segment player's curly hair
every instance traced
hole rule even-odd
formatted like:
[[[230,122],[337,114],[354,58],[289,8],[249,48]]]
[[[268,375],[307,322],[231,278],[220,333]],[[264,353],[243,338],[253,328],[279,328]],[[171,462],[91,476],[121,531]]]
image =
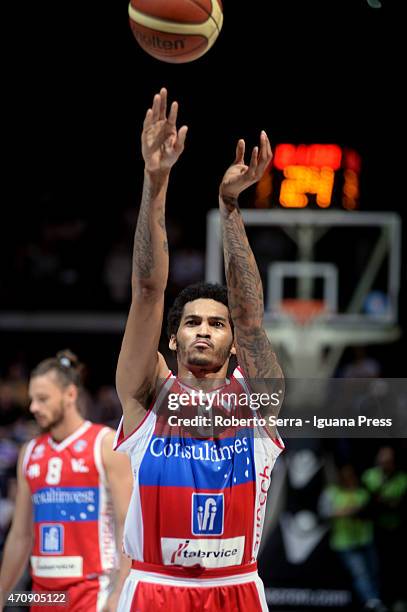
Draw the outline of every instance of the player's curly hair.
[[[223,285],[212,283],[200,282],[188,286],[181,291],[176,298],[168,313],[167,320],[167,333],[169,338],[177,333],[183,313],[185,304],[196,299],[212,299],[221,303],[228,307],[228,297],[227,288]],[[229,311],[229,321],[233,332],[233,324]]]
[[[82,381],[85,367],[74,353],[68,349],[57,352],[55,357],[45,359],[36,366],[31,373],[31,378],[44,375],[52,371],[54,371],[59,384],[64,388],[71,384],[76,385],[80,390],[82,387]]]

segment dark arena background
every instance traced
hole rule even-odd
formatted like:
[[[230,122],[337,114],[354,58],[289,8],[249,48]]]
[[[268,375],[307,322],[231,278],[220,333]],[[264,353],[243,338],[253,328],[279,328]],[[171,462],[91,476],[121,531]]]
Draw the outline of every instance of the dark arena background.
[[[195,62],[174,65],[151,58],[138,46],[128,24],[127,1],[57,3],[44,0],[34,5],[27,2],[9,3],[5,27],[10,35],[4,59],[0,267],[0,550],[9,529],[15,496],[15,468],[19,446],[37,432],[28,410],[27,383],[30,370],[41,360],[68,346],[86,363],[87,414],[90,419],[116,426],[121,413],[114,386],[115,369],[130,298],[131,253],[143,179],[140,137],[143,120],[153,96],[163,85],[180,106],[178,122],[189,126],[185,152],[172,174],[167,201],[167,223],[170,253],[170,279],[166,299],[166,310],[181,287],[204,278],[219,280],[216,214],[208,218],[209,210],[216,209],[219,180],[234,157],[237,138],[245,138],[249,150],[257,143],[261,129],[268,131],[275,157],[263,181],[242,196],[241,207],[251,213],[248,233],[265,285],[267,329],[291,378],[324,378],[388,380],[405,378],[406,274],[402,228],[406,221],[405,164],[403,127],[405,118],[402,3],[391,0],[224,0],[224,26],[212,49]],[[385,604],[395,612],[407,611],[407,596],[397,559],[405,553],[406,521],[406,430],[392,436],[337,437],[285,436],[286,448],[275,468],[258,566],[271,610],[360,610],[354,583],[331,547],[331,522],[324,509],[324,494],[344,466],[351,464],[360,483],[388,448],[394,473],[405,483],[391,503],[397,526],[389,536],[392,548],[377,539],[380,563],[379,578]],[[287,322],[289,301],[297,299],[332,307],[333,316],[314,331],[296,317]],[[312,349],[308,355],[293,345],[301,332]],[[174,367],[164,334],[160,349]],[[306,228],[325,228],[307,242]],[[407,411],[407,397],[401,390],[396,401]],[[323,325],[329,331],[319,345],[316,338]],[[282,301],[277,303],[272,288],[276,286]],[[365,521],[380,521],[377,514],[365,517]]]

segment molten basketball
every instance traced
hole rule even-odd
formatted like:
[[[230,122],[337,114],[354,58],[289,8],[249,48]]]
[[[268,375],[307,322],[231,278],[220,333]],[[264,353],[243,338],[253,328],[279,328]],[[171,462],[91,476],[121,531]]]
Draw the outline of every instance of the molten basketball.
[[[216,40],[222,27],[223,15],[221,0],[131,0],[129,6],[130,26],[135,37],[140,46],[149,54],[162,61],[174,63],[183,63],[192,61],[204,55],[212,46]]]

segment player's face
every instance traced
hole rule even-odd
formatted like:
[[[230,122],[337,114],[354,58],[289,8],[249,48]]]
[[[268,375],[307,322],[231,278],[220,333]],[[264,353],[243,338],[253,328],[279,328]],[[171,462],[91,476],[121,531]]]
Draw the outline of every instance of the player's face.
[[[44,375],[37,376],[31,379],[29,384],[30,410],[37,422],[40,428],[44,431],[49,431],[64,421],[66,400],[65,395],[65,390],[57,383],[53,373],[51,372]]]
[[[233,335],[229,320],[229,311],[225,305],[212,299],[198,299],[185,304],[182,317],[176,337],[171,339],[170,348],[177,350],[178,360],[186,366],[191,366],[214,369],[221,367],[235,350],[233,344]]]

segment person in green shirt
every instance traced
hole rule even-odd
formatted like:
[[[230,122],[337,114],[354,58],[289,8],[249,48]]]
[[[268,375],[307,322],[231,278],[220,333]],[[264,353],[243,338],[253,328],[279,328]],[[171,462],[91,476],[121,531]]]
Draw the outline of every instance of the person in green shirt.
[[[373,523],[369,516],[369,510],[370,496],[367,490],[360,485],[357,475],[352,465],[348,464],[338,468],[338,483],[330,485],[323,491],[319,505],[321,515],[330,519],[331,524],[330,545],[332,550],[336,552],[351,577],[353,588],[364,609],[384,612],[386,608],[380,598],[378,582],[378,559],[374,543]]]
[[[375,527],[375,536],[382,567],[381,578],[385,597],[391,602],[394,610],[407,610],[407,590],[405,576],[405,568],[400,564],[399,559],[404,557],[407,544],[407,531],[405,519],[407,512],[407,472],[400,468],[395,449],[389,446],[379,448],[376,458],[376,465],[362,473],[362,482],[372,498],[372,504]]]

